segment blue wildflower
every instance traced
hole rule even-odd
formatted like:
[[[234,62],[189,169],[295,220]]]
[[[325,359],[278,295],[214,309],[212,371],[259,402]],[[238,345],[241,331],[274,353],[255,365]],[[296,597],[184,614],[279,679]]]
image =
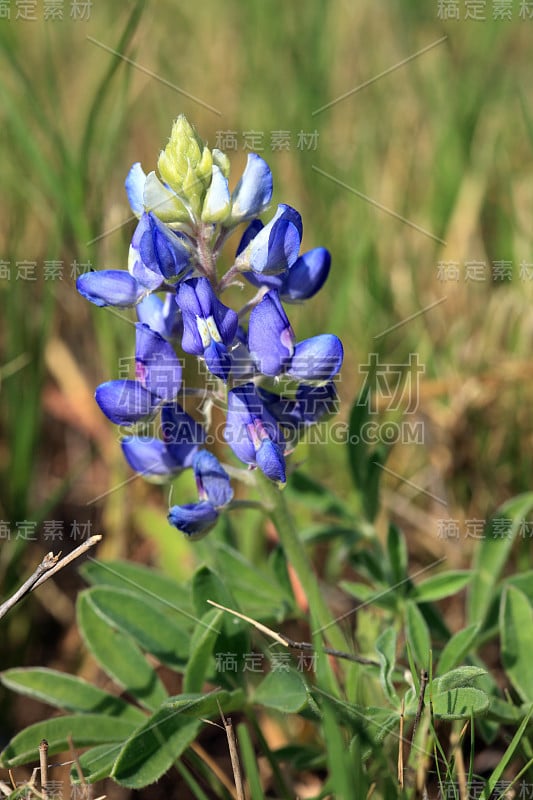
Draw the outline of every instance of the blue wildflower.
[[[190,270],[191,260],[191,245],[186,236],[173,232],[152,213],[144,213],[141,218],[133,235],[129,253],[128,269],[130,273],[140,284],[153,291],[159,288],[163,282],[176,282]]]
[[[97,388],[95,394],[96,401],[104,414],[115,424],[129,426],[152,417],[157,410],[161,402],[159,398],[142,386],[139,381],[126,379],[124,380],[113,380],[102,383]]]
[[[129,436],[122,439],[121,444],[124,455],[131,468],[153,482],[164,482],[174,477],[183,470],[192,466],[194,457],[205,438],[205,433],[201,425],[188,415],[178,403],[163,405],[161,412],[162,439],[145,436]]]
[[[299,384],[294,397],[286,397],[259,387],[258,392],[266,407],[282,428],[286,441],[295,446],[301,436],[309,426],[315,424],[321,419],[337,412],[338,408],[338,397],[334,382],[329,382],[318,386]]]
[[[231,360],[228,349],[232,344],[236,334],[238,323],[238,317],[236,313],[221,303],[216,296],[207,278],[192,278],[181,283],[176,294],[176,301],[182,313],[184,329],[182,340],[182,347],[185,352],[203,357],[209,370],[218,377],[227,380],[231,367]]]
[[[273,275],[286,272],[298,257],[303,230],[300,214],[293,208],[284,204],[280,204],[273,218],[267,225],[263,226],[240,252],[235,262],[240,271],[245,272],[250,270],[261,275]]]
[[[273,188],[272,174],[267,163],[257,154],[252,153],[248,155],[246,167],[231,197],[231,216],[226,224],[234,225],[261,214],[267,207],[271,201]]]
[[[174,399],[181,386],[182,367],[173,347],[161,336],[144,324],[138,323],[136,327],[136,344],[135,365],[136,377],[146,389],[164,401],[170,401]]]
[[[239,459],[250,466],[258,466],[268,478],[281,484],[286,482],[285,462],[283,454],[284,442],[279,428],[275,419],[266,408],[253,383],[248,383],[230,390],[228,394],[228,410],[224,438]]]
[[[219,509],[229,504],[233,497],[233,491],[230,484],[230,478],[216,457],[208,451],[202,449],[194,456],[193,465],[199,496],[199,502],[169,508],[168,518],[171,524],[176,527],[192,539],[199,539],[206,535],[215,524],[219,515]]]
[[[181,365],[172,346],[158,334],[145,325],[137,324],[135,364],[136,380],[116,380],[103,383],[96,390],[95,398],[103,413],[115,424],[128,426],[153,417],[161,405],[175,398],[181,386]]]
[[[124,270],[102,270],[84,273],[77,277],[76,286],[79,293],[95,305],[102,307],[108,306],[121,307],[128,307],[137,304],[148,290],[138,282],[134,277]]]
[[[183,333],[183,327],[181,314],[175,302],[175,293],[166,292],[163,299],[155,294],[149,294],[138,303],[136,310],[139,322],[145,324],[165,339],[170,340],[175,340],[181,337]]]
[[[256,363],[260,372],[271,377],[275,377],[285,373],[303,381],[330,381],[338,372],[342,364],[343,350],[340,340],[332,334],[324,334],[296,343],[290,323],[280,301],[277,291],[271,289],[249,315],[248,344],[250,352]]]

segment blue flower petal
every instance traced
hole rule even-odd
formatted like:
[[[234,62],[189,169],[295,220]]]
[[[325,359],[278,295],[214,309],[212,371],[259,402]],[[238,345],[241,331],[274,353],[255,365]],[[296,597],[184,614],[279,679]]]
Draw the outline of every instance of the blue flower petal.
[[[228,184],[228,180],[217,165],[213,165],[212,170],[212,178],[204,200],[201,217],[203,222],[212,223],[220,223],[226,218],[230,209],[230,196]]]
[[[270,291],[252,311],[250,315],[248,335],[248,346],[252,357],[263,374],[271,376],[276,376],[280,374],[291,359],[294,349],[294,334],[276,291]]]
[[[265,406],[275,419],[282,425],[291,428],[297,428],[303,423],[302,408],[298,401],[280,396],[261,387],[256,390],[263,401]]]
[[[211,341],[204,351],[205,362],[210,372],[221,379],[226,383],[232,367],[232,359],[225,345],[214,341]]]
[[[257,233],[237,258],[236,263],[244,273],[248,268],[261,275],[272,275],[286,271],[295,262],[298,257],[302,234],[302,224],[300,214],[293,208],[284,204],[280,204],[272,220]]]
[[[319,291],[328,277],[331,261],[330,251],[320,246],[301,255],[291,267],[283,281],[280,291],[281,298],[287,302],[296,302],[308,299]]]
[[[108,306],[127,307],[135,305],[146,291],[129,273],[123,270],[102,270],[94,272],[83,273],[77,278],[76,285],[78,292],[91,302],[100,307]]]
[[[230,367],[229,356],[226,366],[224,350],[231,345],[236,335],[238,324],[237,313],[222,304],[215,295],[207,278],[194,278],[181,282],[176,295],[176,301],[182,313],[184,328],[182,340],[182,348],[186,352],[209,359],[214,368],[213,373],[226,378]],[[220,344],[224,347],[215,347]]]
[[[286,481],[285,461],[284,457],[279,446],[269,439],[266,439],[262,441],[256,455],[256,461],[258,466],[269,479],[283,485]]]
[[[146,325],[138,323],[136,327],[136,377],[147,390],[161,399],[167,401],[174,400],[181,386],[182,367],[173,347],[157,333],[152,330]]]
[[[184,468],[192,466],[194,457],[199,447],[205,440],[205,431],[201,425],[183,410],[178,402],[163,405],[161,413],[161,423],[163,439],[170,454],[175,462],[181,464]]]
[[[312,424],[316,422],[325,415],[332,415],[338,413],[339,407],[339,399],[335,385],[332,381],[325,384],[317,386],[302,384],[299,386],[296,394],[297,403],[303,424]]]
[[[234,225],[245,220],[258,215],[263,212],[271,201],[273,188],[272,176],[269,166],[259,155],[253,153],[248,155],[246,167],[232,195],[232,205],[230,223]]]
[[[140,219],[132,238],[129,250],[128,261],[128,271],[137,281],[149,291],[154,291],[158,289],[163,282],[164,278],[154,259],[150,264],[145,264],[140,251],[143,238],[150,235],[150,219],[148,214],[143,214]]]
[[[287,370],[288,374],[304,381],[329,381],[339,372],[343,359],[343,347],[341,341],[333,334],[322,334],[303,341],[296,345],[290,366]]]
[[[283,272],[297,259],[300,246],[300,237],[296,228],[292,223],[286,220],[277,220],[272,227],[266,226],[254,239],[249,246],[247,266],[251,270],[262,275],[268,275]]]
[[[140,322],[146,325],[166,339],[171,340],[179,338],[183,332],[183,328],[181,314],[175,303],[175,294],[167,292],[164,299],[155,294],[149,294],[140,301],[136,307],[137,315]]]
[[[239,256],[246,248],[255,237],[264,227],[264,225],[260,219],[255,219],[246,227],[236,251],[236,256]]]
[[[191,255],[189,240],[183,235],[174,233],[151,212],[143,214],[132,238],[130,254],[132,265],[131,269],[132,273],[140,282],[144,281],[152,288],[158,288],[157,279],[163,277],[172,282],[184,275],[190,267]]]
[[[140,217],[144,210],[144,202],[143,197],[146,180],[146,176],[139,161],[132,165],[125,180],[125,186],[130,206],[134,214]]]
[[[188,504],[180,506],[174,506],[168,510],[168,519],[170,523],[192,540],[201,539],[213,528],[217,521],[218,517],[218,513],[212,504],[207,501],[203,501],[196,504]]]
[[[175,459],[163,441],[151,437],[132,436],[123,438],[121,444],[124,455],[131,468],[142,475],[146,479],[155,482],[163,482],[176,475],[187,465],[183,465]]]
[[[253,384],[249,383],[231,390],[228,394],[228,407],[226,425],[224,436],[226,441],[240,460],[251,465],[258,465],[272,480],[284,482],[284,466],[283,455],[284,441],[276,421],[266,409]]]
[[[130,425],[150,417],[156,412],[160,399],[144,388],[138,381],[130,380],[112,380],[99,385],[95,393],[96,401],[105,415],[113,422],[118,425]]]
[[[191,253],[189,241],[184,235],[175,233],[171,230],[152,213],[149,213],[150,235],[145,234],[142,239],[140,249],[140,254],[144,263],[155,271],[159,270],[168,281],[181,277],[189,269],[191,258]]]
[[[193,469],[195,474],[200,500],[209,500],[216,509],[220,508],[228,504],[233,499],[233,491],[230,484],[230,478],[216,457],[208,451],[204,450],[200,450],[196,455],[193,462]]]
[[[250,426],[253,426],[254,416],[260,417],[264,407],[262,402],[256,394],[253,384],[248,383],[229,391],[225,431],[224,438],[238,458],[246,464],[255,464],[255,449],[249,433]]]

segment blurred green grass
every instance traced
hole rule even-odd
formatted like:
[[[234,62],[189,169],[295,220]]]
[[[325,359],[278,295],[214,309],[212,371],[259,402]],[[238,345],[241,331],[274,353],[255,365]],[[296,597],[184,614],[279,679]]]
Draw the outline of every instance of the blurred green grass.
[[[273,169],[276,202],[289,202],[303,213],[306,248],[325,245],[333,252],[332,273],[322,294],[290,314],[299,339],[323,329],[337,333],[345,343],[346,359],[339,388],[343,421],[365,378],[360,368],[374,352],[384,364],[407,364],[410,353],[418,353],[424,367],[415,419],[424,422],[424,445],[398,443],[391,454],[391,471],[446,499],[451,518],[485,517],[503,500],[530,487],[532,469],[530,280],[520,280],[519,264],[531,261],[531,213],[532,88],[528,76],[532,20],[495,20],[488,2],[485,21],[439,19],[437,2],[373,4],[318,0],[290,4],[277,0],[176,5],[170,2],[95,3],[89,21],[0,20],[2,125],[1,258],[12,263],[12,279],[0,281],[4,313],[1,362],[4,367],[23,355],[29,362],[1,382],[1,513],[4,520],[41,519],[53,508],[71,516],[90,511],[107,534],[109,554],[144,553],[135,517],[146,502],[166,502],[159,493],[137,481],[108,493],[129,478],[113,432],[89,401],[95,383],[117,375],[118,358],[132,353],[131,325],[106,311],[91,309],[75,293],[71,264],[91,262],[97,268],[125,266],[132,226],[122,182],[133,160],[150,170],[177,114],[184,112],[212,147],[223,131],[235,131],[239,148],[232,154],[234,177],[245,162],[244,131],[263,132],[263,154]],[[445,546],[436,533],[442,507],[392,474],[384,476],[386,509],[433,552]],[[347,497],[351,492],[344,447],[332,443],[300,447],[304,469]],[[512,261],[512,281],[465,281],[466,262]],[[14,279],[18,259],[37,262],[36,283]],[[439,262],[457,262],[461,274],[458,282],[438,280]],[[45,259],[64,263],[64,280],[42,280]],[[289,131],[291,144],[288,150],[273,150],[270,139],[274,131]],[[297,134],[319,132],[316,149],[297,148]],[[67,479],[78,468],[83,476],[71,486]],[[130,63],[115,56],[109,49],[125,53]],[[11,549],[22,554],[23,546],[11,541]],[[302,525],[312,516],[300,508]]]

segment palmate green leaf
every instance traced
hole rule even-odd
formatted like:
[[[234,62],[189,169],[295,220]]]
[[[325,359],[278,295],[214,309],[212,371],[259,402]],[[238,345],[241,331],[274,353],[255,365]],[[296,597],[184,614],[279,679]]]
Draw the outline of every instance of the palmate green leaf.
[[[116,759],[122,749],[123,743],[121,742],[117,744],[111,744],[99,745],[86,751],[79,757],[79,761],[84,778],[89,783],[104,779],[110,776]],[[79,783],[80,780],[76,764],[71,766],[70,779],[73,784]]]
[[[431,646],[429,633],[427,625],[423,616],[416,604],[409,600],[406,604],[406,637],[417,665],[419,669],[429,669],[430,653]]]
[[[521,524],[533,507],[533,493],[529,492],[518,496],[508,501],[501,506],[485,528],[484,535],[474,559],[474,573],[467,600],[467,618],[470,623],[483,623],[494,594],[494,589],[503,569],[514,541],[520,529]]]
[[[82,636],[91,653],[114,681],[134,695],[140,704],[151,710],[158,708],[168,695],[156,672],[147,662],[141,651],[131,638],[119,631],[114,630],[92,602],[90,596],[91,589],[79,596],[77,604],[78,622]]]
[[[212,715],[219,715],[219,705],[225,713],[241,708],[244,702],[244,694],[240,691],[231,693],[223,691],[215,692],[205,695],[183,695],[170,699],[131,735],[122,748],[116,760],[112,774],[113,779],[122,785],[130,788],[139,789],[157,780],[165,773],[195,739],[203,724],[202,719]]]
[[[163,663],[173,667],[183,667],[187,660],[189,652],[189,642],[190,635],[177,615],[168,616],[165,612],[165,608],[145,596],[136,594],[133,590],[111,587],[96,587],[87,591],[87,595],[101,617],[105,618],[111,625],[129,636],[138,643],[143,650],[153,655]]]
[[[444,572],[426,579],[415,586],[410,596],[420,602],[433,602],[457,593],[463,589],[470,581],[473,575],[472,571],[466,570],[457,570]]]
[[[183,694],[170,697],[164,702],[164,707],[168,707],[178,711],[183,715],[197,718],[201,717],[205,718],[210,716],[219,714],[219,707],[225,712],[232,712],[243,708],[245,701],[245,695],[243,689],[237,689],[232,691],[220,690],[214,690],[208,693],[202,694]]]
[[[156,781],[165,773],[195,739],[202,726],[201,720],[180,715],[179,711],[166,707],[155,712],[142,728],[138,729],[125,743],[114,764],[112,778],[121,785],[135,789],[139,789]]]
[[[234,549],[221,542],[215,542],[216,560],[219,571],[223,574],[230,584],[232,593],[241,607],[246,608],[247,615],[263,621],[271,619],[281,620],[286,612],[289,599],[273,575],[265,575]]]
[[[98,714],[78,714],[58,717],[29,726],[11,740],[0,756],[0,764],[6,768],[18,766],[39,759],[39,743],[44,737],[48,742],[48,754],[52,755],[69,750],[69,737],[71,737],[76,749],[96,744],[119,742],[125,740],[135,730],[136,724],[130,720]]]
[[[199,618],[214,608],[207,601],[212,600],[228,608],[240,611],[239,606],[230,589],[230,585],[225,583],[218,575],[207,567],[203,566],[198,569],[193,578],[193,596],[196,610]],[[217,647],[219,652],[232,654],[238,663],[238,670],[231,676],[243,683],[245,676],[240,668],[244,654],[250,652],[250,624],[230,614],[225,612],[220,622],[221,633],[218,638]]]
[[[439,659],[437,673],[440,675],[446,673],[462,662],[473,646],[480,628],[480,624],[473,624],[459,631],[451,637],[443,649]]]
[[[190,588],[154,569],[129,562],[116,561],[108,562],[101,562],[90,558],[81,568],[80,572],[87,581],[94,585],[107,585],[119,588],[132,590],[143,596],[162,604],[168,604],[169,609],[182,615],[184,621],[188,620],[191,624],[195,624],[195,617]]]
[[[497,697],[490,696],[490,703],[487,715],[490,719],[505,724],[511,725],[520,723],[532,706],[526,704],[519,706],[514,705]]]
[[[233,610],[241,611],[232,593],[229,585],[219,577],[219,575],[206,566],[201,566],[195,573],[193,578],[192,591],[195,611],[199,619],[207,612],[211,611],[213,607],[208,602],[209,599]],[[224,621],[225,627],[242,629],[246,626],[242,620],[228,615]]]
[[[0,677],[3,684],[14,691],[50,704],[66,711],[92,713],[99,713],[130,720],[138,725],[144,718],[142,711],[121,699],[106,692],[79,678],[46,668],[18,668],[5,671]]]
[[[502,595],[500,609],[501,660],[508,676],[514,688],[525,702],[533,702],[533,670],[532,666],[533,648],[533,611],[526,596],[519,590],[511,586],[507,586]]]
[[[212,608],[200,621],[193,633],[190,643],[190,654],[184,676],[183,690],[188,693],[200,692],[207,676],[211,674],[214,662],[213,647],[219,635],[223,616],[225,612]]]
[[[528,598],[529,602],[533,605],[533,570],[528,570],[524,572],[506,577],[504,583],[505,586],[509,585],[514,587],[519,590]]]
[[[452,689],[432,695],[432,710],[435,718],[451,720],[456,719],[463,719],[485,713],[489,707],[489,697],[481,690],[470,687]]]
[[[433,681],[433,690],[436,694],[458,688],[463,688],[471,686],[478,678],[487,674],[487,670],[483,668],[474,666],[463,666],[454,669],[441,676]]]
[[[306,704],[308,700],[308,690],[301,674],[293,669],[284,670],[278,669],[269,673],[258,686],[253,695],[253,702],[260,705],[286,713],[295,713],[301,710]]]

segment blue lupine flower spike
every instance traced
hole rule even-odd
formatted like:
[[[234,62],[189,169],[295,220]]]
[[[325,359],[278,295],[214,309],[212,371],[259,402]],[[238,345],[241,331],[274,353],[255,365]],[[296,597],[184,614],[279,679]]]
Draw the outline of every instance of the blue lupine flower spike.
[[[103,270],[78,276],[77,291],[95,305],[136,308],[135,379],[111,380],[98,386],[95,396],[100,409],[113,423],[131,428],[120,442],[128,465],[150,482],[169,482],[186,469],[193,468],[198,492],[197,502],[175,505],[168,512],[169,522],[191,539],[199,539],[212,529],[223,509],[231,509],[233,493],[229,476],[215,455],[206,449],[207,431],[177,403],[180,392],[190,398],[203,396],[195,411],[207,422],[215,399],[218,404],[225,393],[219,383],[182,388],[182,361],[185,353],[203,361],[211,374],[227,384],[227,411],[224,438],[236,457],[251,469],[259,469],[272,481],[282,485],[286,482],[286,458],[308,427],[336,410],[337,398],[334,382],[343,362],[343,345],[334,334],[322,334],[297,342],[283,304],[302,302],[314,296],[327,281],[332,256],[321,246],[300,254],[303,233],[302,218],[296,209],[281,203],[268,221],[259,219],[272,201],[273,183],[269,166],[258,154],[249,154],[243,173],[230,193],[230,161],[218,148],[210,149],[182,114],[174,122],[168,142],[158,156],[156,169],[146,173],[139,162],[132,165],[125,182],[128,200],[138,222],[131,240],[127,270]],[[239,224],[246,223],[232,264],[223,275],[218,271],[218,259],[225,242]],[[220,301],[221,295],[234,285],[242,286],[241,275],[257,289],[242,298],[238,313]],[[148,437],[146,422],[152,426],[160,419],[160,432]]]

